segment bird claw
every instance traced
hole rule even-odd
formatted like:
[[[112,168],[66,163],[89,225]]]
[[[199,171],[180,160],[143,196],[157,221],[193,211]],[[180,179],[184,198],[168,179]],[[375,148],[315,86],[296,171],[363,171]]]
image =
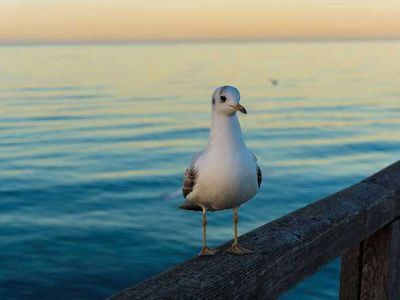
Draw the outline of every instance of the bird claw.
[[[233,245],[226,251],[228,252],[237,255],[244,255],[248,254],[253,253],[253,251],[249,249],[244,248],[240,246],[237,244],[238,245]]]
[[[219,251],[216,249],[212,249],[207,247],[203,247],[199,254],[201,256],[210,256],[214,255]]]

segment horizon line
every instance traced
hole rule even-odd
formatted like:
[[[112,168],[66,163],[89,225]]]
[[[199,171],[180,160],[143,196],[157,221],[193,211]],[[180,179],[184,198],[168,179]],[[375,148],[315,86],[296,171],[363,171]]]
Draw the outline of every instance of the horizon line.
[[[279,43],[302,42],[350,42],[387,41],[400,41],[400,37],[394,37],[355,37],[333,38],[302,38],[296,37],[290,38],[260,38],[256,39],[238,38],[200,39],[147,39],[139,40],[141,39],[105,40],[26,40],[0,40],[0,46],[4,46],[45,45],[120,45],[127,44],[125,45],[134,44],[196,44],[241,43]]]

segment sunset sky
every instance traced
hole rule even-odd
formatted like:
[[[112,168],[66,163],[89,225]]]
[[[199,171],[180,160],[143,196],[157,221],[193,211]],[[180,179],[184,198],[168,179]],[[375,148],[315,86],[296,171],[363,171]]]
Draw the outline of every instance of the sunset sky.
[[[42,42],[97,41],[216,40],[224,40],[303,39],[387,38],[400,38],[400,0],[380,0],[278,0],[274,1],[260,0],[117,0],[0,0],[0,42]]]

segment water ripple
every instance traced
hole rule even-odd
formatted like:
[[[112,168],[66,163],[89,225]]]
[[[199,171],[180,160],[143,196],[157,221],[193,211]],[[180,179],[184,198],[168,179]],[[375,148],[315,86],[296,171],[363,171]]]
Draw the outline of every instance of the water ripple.
[[[0,294],[2,299],[102,299],[116,291],[195,255],[201,243],[201,218],[199,214],[177,210],[182,196],[165,199],[164,194],[178,195],[183,173],[193,154],[206,145],[210,120],[210,92],[217,83],[229,83],[241,87],[243,103],[250,113],[240,118],[247,144],[257,156],[265,178],[259,194],[241,209],[240,232],[247,231],[358,181],[399,158],[400,150],[399,86],[397,73],[400,68],[398,56],[400,44],[374,43],[351,43],[257,44],[231,44],[227,58],[226,45],[174,45],[21,47],[17,52],[11,47],[0,47],[1,82],[0,99],[0,235]],[[281,299],[337,299],[339,262],[334,261]],[[232,238],[231,212],[227,211],[209,215],[209,243],[214,246]],[[273,86],[268,81],[270,77],[279,78],[279,85]],[[334,53],[339,59],[326,59],[326,53]],[[360,62],[364,62],[368,69],[360,70]]]

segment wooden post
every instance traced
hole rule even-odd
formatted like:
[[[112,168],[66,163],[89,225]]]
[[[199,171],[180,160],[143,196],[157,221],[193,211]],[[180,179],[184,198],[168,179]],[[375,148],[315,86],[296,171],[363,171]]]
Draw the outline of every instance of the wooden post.
[[[372,299],[387,300],[392,300],[399,299],[400,295],[400,221],[396,220],[379,230],[357,246],[346,251],[342,258],[340,286],[340,300],[368,300]]]

